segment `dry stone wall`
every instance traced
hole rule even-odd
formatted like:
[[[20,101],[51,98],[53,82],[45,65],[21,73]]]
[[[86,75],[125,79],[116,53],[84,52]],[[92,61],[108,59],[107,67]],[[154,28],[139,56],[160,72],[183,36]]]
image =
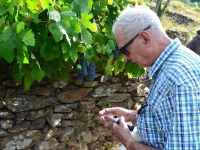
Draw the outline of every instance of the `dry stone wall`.
[[[178,38],[179,38],[182,43],[183,44],[185,45],[189,39],[190,37],[190,32],[192,31],[180,31],[172,29],[167,29],[166,32],[169,37],[173,39]],[[180,25],[183,25],[187,26],[191,23],[194,23],[194,20],[183,15],[175,12],[166,11],[166,16],[173,18],[174,21]]]
[[[169,17],[173,18],[175,22],[179,24],[183,24],[187,26],[188,25],[191,23],[195,22],[194,21],[193,19],[189,18],[188,17],[178,13],[174,12],[166,11],[166,15]]]
[[[76,77],[68,82],[60,82],[48,79],[44,80],[40,83],[34,83],[34,84],[29,91],[25,92],[21,86],[16,84],[12,79],[6,78],[1,78],[0,93],[0,149],[5,150],[104,150],[108,149],[118,142],[114,137],[110,128],[105,128],[99,118],[98,112],[102,109],[108,107],[113,107],[118,106],[130,109],[138,109],[143,101],[145,100],[147,94],[144,90],[145,86],[149,86],[150,82],[145,76],[139,79],[128,80],[127,78],[122,76],[114,77],[109,77],[99,73],[96,77],[95,81],[91,83],[86,80],[83,83],[77,82]]]

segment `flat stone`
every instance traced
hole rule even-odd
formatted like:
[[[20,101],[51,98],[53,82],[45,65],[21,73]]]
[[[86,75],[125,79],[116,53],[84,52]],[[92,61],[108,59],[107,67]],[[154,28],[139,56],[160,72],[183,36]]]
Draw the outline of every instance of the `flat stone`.
[[[65,127],[67,128],[63,128],[62,133],[59,137],[59,140],[65,139],[66,137],[72,134],[73,134],[74,130],[74,128],[72,127]]]
[[[129,98],[131,98],[129,94],[112,94],[112,95],[105,98],[101,98],[101,100],[99,100],[99,101],[96,105],[104,107],[105,106],[109,104],[110,103],[119,103],[124,101]]]
[[[52,138],[58,138],[56,137],[60,136],[61,132],[62,134],[62,129],[60,128],[52,128],[47,131],[49,132],[47,132],[45,137],[44,140],[48,140]]]
[[[88,102],[89,101],[85,102],[80,102],[81,106],[81,108],[85,110],[92,109],[94,106],[95,108],[95,102],[94,101]]]
[[[119,84],[105,85],[99,86],[93,91],[92,96],[94,97],[98,97],[109,96],[117,91],[119,91],[119,90],[122,85],[123,84],[117,83]]]
[[[45,119],[43,118],[39,118],[38,119],[31,121],[30,128],[30,129],[35,130],[39,130],[43,129],[43,128],[45,124]]]
[[[30,89],[29,93],[31,94],[29,95],[36,95],[43,96],[41,95],[46,96],[55,95],[55,89],[50,87],[50,86],[43,87],[39,86],[36,87],[31,89]]]
[[[55,81],[53,84],[54,88],[63,88],[69,83],[65,82]]]
[[[46,119],[51,126],[54,127],[58,126],[63,118],[63,114],[52,114],[54,115],[47,116]]]
[[[130,84],[132,85],[128,86],[127,90],[129,91],[127,92],[134,92],[132,91],[137,90],[138,83],[137,85],[137,83],[133,83],[135,84]]]
[[[73,103],[78,101],[89,94],[93,89],[94,88],[78,88],[80,89],[76,89],[65,91],[60,93],[59,96],[58,95],[60,101],[62,102],[69,103]]]
[[[30,111],[29,112],[29,113],[26,118],[28,120],[33,120],[43,117],[50,115],[54,114],[53,113],[52,107],[50,106],[43,109],[41,109]]]
[[[1,119],[0,122],[0,128],[3,129],[7,129],[12,128],[14,122],[10,119]]]
[[[98,86],[98,81],[91,82],[89,81],[85,81],[84,83],[84,87],[93,87]]]
[[[57,105],[56,107],[55,105],[54,112],[70,112],[72,110],[70,108],[65,105]]]
[[[7,98],[11,96],[16,90],[14,89],[8,89],[6,92],[5,98],[6,97]]]
[[[28,111],[21,111],[23,112],[18,112],[16,118],[16,124],[18,124],[22,122],[26,117],[29,113]]]
[[[42,97],[31,96],[23,95],[25,96],[20,96],[12,98],[5,98],[4,101],[5,102],[7,107],[12,111],[15,112],[19,112],[29,110],[33,110],[43,108],[47,106],[51,105],[57,102],[57,98],[52,96],[40,96]]]
[[[6,119],[11,118],[15,118],[15,116],[11,111],[7,110],[0,110],[0,118],[8,118]]]
[[[68,149],[66,145],[62,143],[60,143],[60,145],[55,149],[58,150],[67,150]]]
[[[2,101],[4,100],[0,100],[0,109],[5,106],[6,106],[4,102]]]
[[[36,143],[33,149],[34,150],[49,150],[56,149],[56,148],[59,144],[59,142],[55,139],[50,139],[46,141],[40,141]]]
[[[6,144],[9,142],[10,138],[8,137],[0,137],[0,149],[3,150],[4,149]]]
[[[22,122],[18,124],[13,126],[12,128],[8,129],[8,130],[10,133],[14,133],[23,131],[27,130],[30,126],[30,121],[22,121]]]
[[[14,79],[6,79],[8,80],[4,80],[2,84],[7,87],[20,87],[21,85],[15,82]]]
[[[0,89],[0,99],[3,99],[6,93],[6,88],[2,88],[4,89]]]
[[[5,137],[9,135],[8,132],[2,129],[0,129],[0,137]]]
[[[116,83],[121,81],[122,79],[119,77],[112,77],[111,80],[113,83]]]
[[[80,114],[78,112],[74,111],[71,112],[63,114],[63,116],[64,114],[63,119],[77,119],[78,118]]]

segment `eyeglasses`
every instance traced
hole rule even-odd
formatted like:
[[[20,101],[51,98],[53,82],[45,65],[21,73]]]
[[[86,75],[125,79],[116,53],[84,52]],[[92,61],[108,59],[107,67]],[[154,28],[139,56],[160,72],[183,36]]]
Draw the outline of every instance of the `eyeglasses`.
[[[117,49],[120,50],[121,54],[122,52],[123,54],[128,56],[129,55],[129,51],[126,49],[134,40],[139,34],[139,33],[135,36],[127,43],[122,47],[119,49],[119,48],[116,44]],[[148,30],[151,26],[150,24],[147,28],[143,29],[144,30]]]

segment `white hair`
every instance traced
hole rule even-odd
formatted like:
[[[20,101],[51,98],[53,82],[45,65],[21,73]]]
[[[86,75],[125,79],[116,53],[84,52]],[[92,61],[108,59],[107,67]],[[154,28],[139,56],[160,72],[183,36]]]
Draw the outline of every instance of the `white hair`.
[[[153,36],[158,38],[164,34],[165,34],[159,18],[154,11],[152,11],[149,7],[145,6],[140,6],[132,7],[128,6],[123,10],[117,20],[114,24],[112,28],[114,34],[117,26],[120,25],[120,32],[126,36],[126,38],[131,38],[138,33],[143,29],[147,28],[150,24],[151,26],[149,30],[148,28],[148,32]]]

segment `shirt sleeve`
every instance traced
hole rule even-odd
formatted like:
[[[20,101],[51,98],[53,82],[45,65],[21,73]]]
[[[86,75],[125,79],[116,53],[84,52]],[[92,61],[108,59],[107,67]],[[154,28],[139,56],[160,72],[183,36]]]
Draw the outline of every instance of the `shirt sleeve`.
[[[194,87],[187,87],[182,85],[178,85],[177,87],[176,85],[175,91],[173,97],[174,102],[173,103],[173,108],[171,118],[171,122],[169,127],[169,131],[167,136],[166,139],[164,150],[199,150],[200,148],[200,88]]]

